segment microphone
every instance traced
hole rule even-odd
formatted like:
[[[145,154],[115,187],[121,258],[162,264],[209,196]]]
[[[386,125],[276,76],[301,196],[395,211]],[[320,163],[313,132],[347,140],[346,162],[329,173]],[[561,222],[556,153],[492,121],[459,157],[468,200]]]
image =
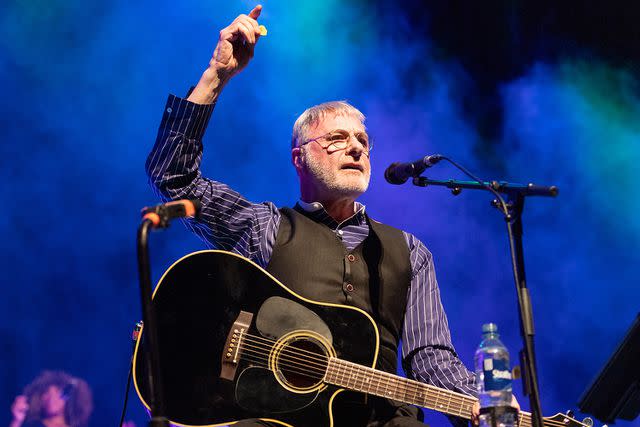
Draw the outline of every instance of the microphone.
[[[201,208],[201,202],[196,199],[184,199],[148,207],[142,208],[142,213],[143,221],[148,219],[151,223],[153,228],[164,228],[168,227],[170,220],[177,218],[195,217],[199,215]]]
[[[393,162],[385,171],[384,176],[387,182],[397,185],[403,184],[411,177],[417,177],[426,169],[434,165],[444,158],[442,155],[436,154],[434,155],[428,155],[421,159],[411,163],[405,163]]]

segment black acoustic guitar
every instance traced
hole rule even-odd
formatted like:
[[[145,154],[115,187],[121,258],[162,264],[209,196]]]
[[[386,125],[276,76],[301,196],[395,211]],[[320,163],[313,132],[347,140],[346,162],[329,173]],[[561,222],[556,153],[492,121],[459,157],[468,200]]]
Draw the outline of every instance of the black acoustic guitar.
[[[226,425],[245,418],[262,418],[287,426],[331,426],[342,423],[334,417],[334,405],[345,389],[412,404],[469,419],[475,398],[376,370],[379,337],[375,322],[366,312],[354,307],[312,301],[294,293],[264,270],[249,260],[229,252],[209,250],[189,254],[178,261],[165,272],[154,293],[153,304],[157,314],[161,369],[168,417],[175,424],[189,426]],[[147,381],[143,338],[138,343],[134,359],[134,381],[139,397],[148,409],[151,394]],[[545,420],[545,426],[586,426],[572,418],[559,414]],[[530,413],[520,412],[520,426],[532,426]]]

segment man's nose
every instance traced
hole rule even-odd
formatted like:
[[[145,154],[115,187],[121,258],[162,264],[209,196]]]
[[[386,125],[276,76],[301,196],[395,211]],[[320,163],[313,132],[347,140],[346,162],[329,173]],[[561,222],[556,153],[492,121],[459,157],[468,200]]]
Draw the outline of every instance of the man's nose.
[[[365,148],[363,144],[352,134],[349,139],[349,144],[347,149],[349,154],[356,155],[359,157],[361,155],[365,152]]]

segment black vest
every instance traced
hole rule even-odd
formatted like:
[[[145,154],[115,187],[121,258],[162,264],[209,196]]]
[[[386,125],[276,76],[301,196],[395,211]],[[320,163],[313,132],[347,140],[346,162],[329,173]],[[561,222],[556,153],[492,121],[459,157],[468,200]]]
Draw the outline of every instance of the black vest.
[[[412,274],[409,252],[403,233],[399,230],[367,218],[370,228],[369,236],[350,253],[335,232],[325,225],[318,223],[307,217],[302,209],[297,206],[297,210],[286,208],[279,209],[282,215],[272,256],[266,269],[289,288],[308,298],[319,301],[355,306],[368,312],[377,323],[380,335],[380,348],[377,368],[395,374],[398,346],[406,305],[407,294]]]

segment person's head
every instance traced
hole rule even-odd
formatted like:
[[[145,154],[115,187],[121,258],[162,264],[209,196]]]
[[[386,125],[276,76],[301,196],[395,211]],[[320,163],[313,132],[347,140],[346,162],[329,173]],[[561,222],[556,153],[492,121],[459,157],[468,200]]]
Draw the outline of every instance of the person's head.
[[[294,123],[291,145],[292,151],[292,162],[300,179],[301,197],[307,201],[330,201],[349,199],[353,200],[366,191],[370,178],[370,167],[369,154],[370,144],[364,123],[365,115],[345,101],[333,101],[310,107]]]
[[[25,388],[24,393],[29,403],[29,409],[26,417],[26,421],[34,421],[64,415],[67,424],[71,427],[82,427],[86,425],[93,408],[92,396],[88,384],[81,379],[73,377],[66,373],[59,371],[44,371]]]

